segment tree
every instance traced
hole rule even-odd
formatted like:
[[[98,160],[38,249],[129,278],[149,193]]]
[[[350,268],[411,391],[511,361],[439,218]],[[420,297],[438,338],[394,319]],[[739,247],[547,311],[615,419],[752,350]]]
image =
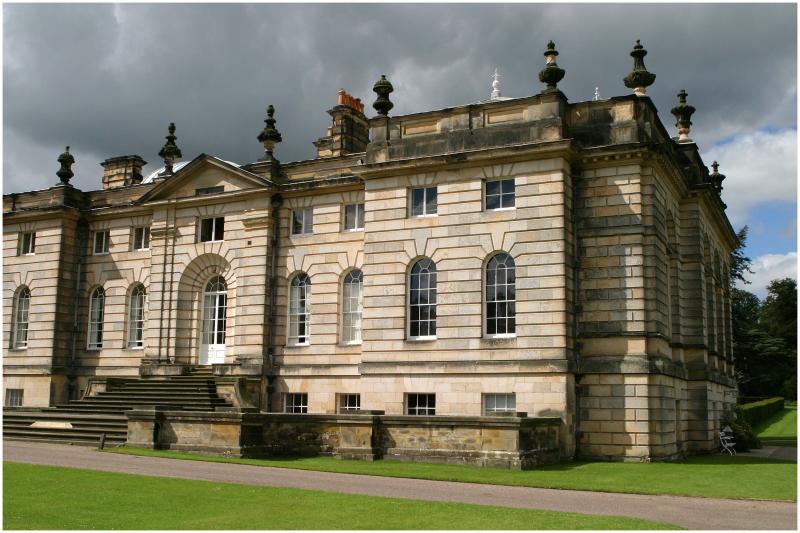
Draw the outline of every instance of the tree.
[[[763,303],[761,314],[761,324],[765,331],[774,336],[784,339],[788,345],[796,350],[797,336],[797,281],[789,277],[771,281],[767,288],[768,294]]]
[[[745,284],[751,284],[744,278],[745,273],[754,273],[750,268],[751,264],[751,259],[744,254],[749,227],[746,225],[736,233],[737,241],[737,245],[731,253],[730,260],[730,271],[729,280],[732,289],[737,280]]]

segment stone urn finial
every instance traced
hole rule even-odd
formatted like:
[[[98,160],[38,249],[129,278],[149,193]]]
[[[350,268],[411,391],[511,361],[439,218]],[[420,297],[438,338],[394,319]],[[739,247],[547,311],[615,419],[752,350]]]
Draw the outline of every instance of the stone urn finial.
[[[377,98],[372,107],[377,111],[379,115],[388,116],[389,111],[395,106],[389,99],[389,94],[394,91],[392,84],[387,80],[385,75],[381,75],[381,78],[374,84],[373,91],[377,94]]]
[[[718,172],[719,165],[716,160],[711,163],[713,171],[710,175],[710,180],[713,186],[717,193],[721,193],[723,188],[722,183],[726,177],[725,175]]]
[[[557,83],[561,81],[565,75],[565,71],[557,66],[556,57],[560,54],[555,48],[555,44],[552,40],[547,44],[547,48],[544,54],[546,61],[546,65],[538,74],[540,82],[544,83],[548,86],[541,93],[549,93],[558,91]]]
[[[679,100],[679,104],[672,108],[671,112],[676,118],[676,125],[679,137],[678,140],[679,143],[688,143],[693,141],[689,138],[690,128],[692,124],[691,119],[692,114],[695,112],[695,107],[687,104],[686,101],[687,94],[685,90],[681,89],[677,96]]]
[[[264,145],[266,160],[273,160],[273,152],[274,146],[282,141],[282,137],[278,130],[275,128],[276,120],[274,117],[275,110],[273,105],[269,105],[266,110],[267,116],[265,120],[265,126],[258,136],[258,140]]]
[[[646,88],[654,83],[656,75],[646,70],[643,59],[647,54],[647,52],[637,39],[636,44],[630,54],[634,59],[634,64],[633,69],[624,79],[625,86],[634,90],[634,94],[641,97],[646,96]]]
[[[174,161],[182,157],[181,151],[176,144],[177,137],[175,135],[176,128],[174,123],[170,123],[168,129],[168,134],[165,138],[167,142],[165,144],[159,152],[158,155],[163,158],[165,165],[165,169],[162,175],[169,175],[173,174],[173,165]]]
[[[74,175],[71,168],[75,161],[74,157],[69,152],[70,147],[66,145],[65,150],[57,159],[61,166],[56,174],[59,178],[62,185],[69,185],[69,181]]]

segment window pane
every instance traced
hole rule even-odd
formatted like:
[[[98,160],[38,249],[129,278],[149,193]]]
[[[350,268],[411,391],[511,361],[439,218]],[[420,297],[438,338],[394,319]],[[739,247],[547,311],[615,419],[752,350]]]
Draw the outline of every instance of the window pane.
[[[206,242],[211,241],[213,237],[213,219],[202,219],[201,222],[201,227],[200,242]]]
[[[309,234],[313,232],[313,208],[307,208],[304,210],[303,221],[303,233]]]
[[[419,216],[424,214],[424,209],[425,193],[424,189],[412,189],[412,203],[411,216]]]
[[[345,205],[345,229],[351,230],[356,228],[356,205]]]
[[[214,240],[224,240],[224,220],[223,216],[218,218],[214,219]]]
[[[425,214],[433,214],[437,213],[437,197],[438,195],[436,187],[426,188],[426,201]]]

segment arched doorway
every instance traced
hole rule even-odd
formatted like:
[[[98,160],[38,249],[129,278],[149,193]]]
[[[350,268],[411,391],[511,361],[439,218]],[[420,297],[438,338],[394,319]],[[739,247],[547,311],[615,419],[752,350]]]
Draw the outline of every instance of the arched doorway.
[[[225,355],[227,312],[227,284],[222,276],[217,275],[210,279],[205,286],[203,296],[201,340],[199,365],[207,365],[224,363]]]

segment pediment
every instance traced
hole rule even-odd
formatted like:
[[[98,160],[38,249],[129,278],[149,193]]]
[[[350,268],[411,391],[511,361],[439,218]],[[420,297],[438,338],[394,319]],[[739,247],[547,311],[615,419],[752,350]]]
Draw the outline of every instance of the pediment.
[[[163,200],[196,197],[199,191],[208,191],[209,189],[222,187],[221,192],[233,192],[251,189],[262,189],[271,187],[272,183],[268,179],[244,170],[230,163],[206,154],[202,154],[165,179],[141,198],[138,203],[143,203]]]

